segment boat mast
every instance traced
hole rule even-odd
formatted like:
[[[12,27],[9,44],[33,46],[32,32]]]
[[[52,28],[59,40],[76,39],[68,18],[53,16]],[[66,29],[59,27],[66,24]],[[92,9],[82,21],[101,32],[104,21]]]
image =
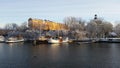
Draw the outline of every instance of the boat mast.
[[[60,28],[58,28],[58,38],[59,36],[59,30]],[[59,26],[60,27],[60,23]]]
[[[43,25],[45,22],[46,21],[42,20],[42,24],[40,24],[40,37],[42,35],[42,31],[41,30],[43,29]]]

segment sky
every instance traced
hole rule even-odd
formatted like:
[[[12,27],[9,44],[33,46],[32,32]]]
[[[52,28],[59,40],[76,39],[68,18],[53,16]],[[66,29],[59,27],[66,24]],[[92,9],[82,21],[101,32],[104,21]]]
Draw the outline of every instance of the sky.
[[[2,27],[6,24],[11,23],[15,23],[20,24],[24,22],[27,22],[28,18],[30,18],[45,19],[57,22],[63,22],[63,19],[66,17],[72,16],[75,17],[79,17],[83,19],[84,20],[90,21],[88,20],[93,19],[95,14],[99,15],[98,16],[98,17],[103,18],[103,19],[111,22],[120,21],[120,0],[0,0],[0,25],[1,25],[0,27]]]

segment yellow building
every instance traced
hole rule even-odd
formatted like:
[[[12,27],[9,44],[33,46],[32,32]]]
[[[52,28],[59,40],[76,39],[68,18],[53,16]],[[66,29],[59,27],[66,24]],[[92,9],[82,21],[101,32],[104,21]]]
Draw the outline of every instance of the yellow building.
[[[51,21],[48,20],[36,19],[29,18],[28,21],[28,26],[33,29],[46,30],[67,30],[69,28],[63,24]]]

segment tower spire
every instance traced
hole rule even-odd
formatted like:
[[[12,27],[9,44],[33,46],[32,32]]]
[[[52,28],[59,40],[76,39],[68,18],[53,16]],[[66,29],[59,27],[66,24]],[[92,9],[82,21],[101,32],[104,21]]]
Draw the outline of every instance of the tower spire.
[[[97,17],[97,14],[95,14],[94,18],[96,21]]]

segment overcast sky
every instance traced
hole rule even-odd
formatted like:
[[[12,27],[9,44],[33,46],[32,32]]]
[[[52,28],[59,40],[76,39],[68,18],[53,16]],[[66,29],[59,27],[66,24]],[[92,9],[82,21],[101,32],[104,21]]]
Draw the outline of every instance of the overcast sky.
[[[63,22],[63,19],[66,17],[70,16],[81,17],[83,19],[88,21],[89,20],[93,18],[94,16],[94,14],[96,14],[100,17],[104,18],[105,20],[113,22],[116,21],[120,21],[120,0],[0,0],[0,25],[3,25],[7,23],[19,23],[19,24],[24,22],[26,21],[27,23],[28,18],[31,18],[46,19],[58,22]]]

